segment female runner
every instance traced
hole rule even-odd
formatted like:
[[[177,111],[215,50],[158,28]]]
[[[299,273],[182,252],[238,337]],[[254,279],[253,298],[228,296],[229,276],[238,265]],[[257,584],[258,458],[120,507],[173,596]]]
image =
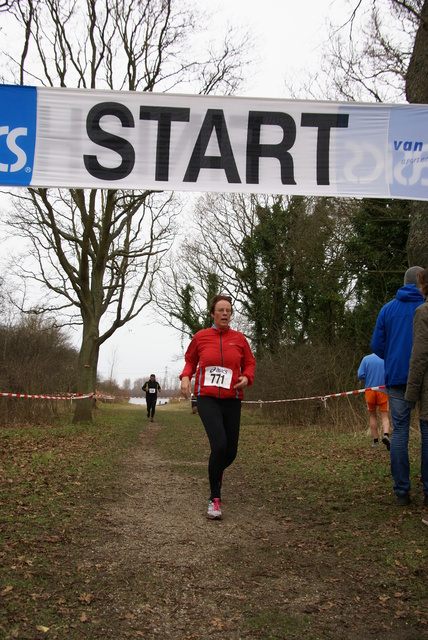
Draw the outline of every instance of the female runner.
[[[191,380],[196,371],[194,392],[197,398],[197,407],[209,440],[211,450],[208,470],[211,495],[209,501],[207,518],[220,521],[222,517],[220,501],[220,495],[223,472],[236,458],[238,446],[243,388],[252,384],[254,376],[255,360],[247,340],[243,334],[230,328],[229,324],[232,313],[231,297],[216,294],[212,299],[210,305],[210,314],[213,320],[212,328],[201,330],[195,334],[185,354],[185,366],[180,376],[181,382],[181,393],[188,399],[191,395]]]

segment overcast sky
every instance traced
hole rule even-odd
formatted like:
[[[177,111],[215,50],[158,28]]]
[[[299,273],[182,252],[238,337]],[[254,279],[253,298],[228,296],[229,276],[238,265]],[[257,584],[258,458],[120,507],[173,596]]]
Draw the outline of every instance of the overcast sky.
[[[305,68],[315,70],[319,67],[323,44],[327,37],[326,23],[329,18],[337,22],[346,14],[347,0],[305,0],[301,2],[292,2],[285,0],[265,0],[256,3],[249,0],[220,0],[214,5],[218,8],[213,26],[217,31],[226,21],[240,29],[247,27],[253,33],[257,44],[259,63],[253,68],[246,89],[238,95],[271,98],[289,98],[285,85],[285,79],[299,78]],[[182,343],[180,334],[156,322],[154,311],[148,311],[118,331],[101,349],[98,372],[103,379],[111,375],[121,384],[125,378],[130,378],[132,383],[138,377],[146,378],[150,373],[155,373],[158,379],[163,381],[166,371],[169,378],[178,376],[183,366],[183,350],[189,342]],[[210,12],[213,7],[212,1],[198,0],[198,8],[205,4]]]

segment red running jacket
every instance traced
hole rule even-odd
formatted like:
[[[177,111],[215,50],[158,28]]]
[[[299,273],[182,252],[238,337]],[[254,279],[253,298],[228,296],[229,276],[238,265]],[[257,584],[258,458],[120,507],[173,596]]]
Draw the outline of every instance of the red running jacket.
[[[223,399],[242,399],[244,395],[242,389],[237,390],[233,388],[238,381],[238,377],[242,375],[247,377],[250,385],[253,381],[256,362],[247,340],[243,334],[230,328],[224,329],[219,329],[214,326],[208,329],[201,330],[195,334],[185,354],[185,366],[180,376],[192,378],[196,371],[194,392],[196,396],[208,396]]]

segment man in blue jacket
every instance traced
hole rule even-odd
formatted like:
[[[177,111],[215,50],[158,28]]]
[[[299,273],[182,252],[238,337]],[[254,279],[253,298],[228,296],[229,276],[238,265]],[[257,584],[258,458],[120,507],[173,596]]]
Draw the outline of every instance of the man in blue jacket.
[[[398,290],[395,299],[386,304],[379,312],[371,343],[371,350],[384,360],[385,374],[385,384],[388,390],[391,416],[394,429],[391,442],[391,471],[394,481],[394,490],[397,505],[404,506],[410,504],[410,468],[408,450],[410,419],[411,409],[404,396],[405,395],[413,338],[413,317],[415,309],[424,302],[424,298],[416,286],[416,276],[423,268],[415,266],[408,269],[404,277],[404,286]]]

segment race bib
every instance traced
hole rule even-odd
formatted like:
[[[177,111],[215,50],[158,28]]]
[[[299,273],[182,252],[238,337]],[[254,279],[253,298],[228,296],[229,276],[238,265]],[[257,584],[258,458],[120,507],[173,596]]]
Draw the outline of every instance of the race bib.
[[[217,366],[210,366],[205,368],[204,386],[212,386],[230,389],[232,380],[232,375],[233,373],[231,369],[221,367]]]
[[[156,389],[154,388],[149,388],[149,393],[153,394],[156,393]]]

